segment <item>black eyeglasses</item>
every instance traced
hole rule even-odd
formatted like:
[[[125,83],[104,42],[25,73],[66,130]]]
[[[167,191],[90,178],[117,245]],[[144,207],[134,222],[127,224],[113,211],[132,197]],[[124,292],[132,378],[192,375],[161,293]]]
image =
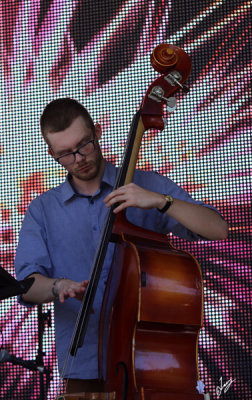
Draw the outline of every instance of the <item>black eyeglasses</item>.
[[[78,147],[76,151],[67,153],[55,159],[57,162],[64,166],[66,166],[74,163],[76,159],[76,155],[77,153],[81,155],[82,156],[86,156],[92,153],[95,149],[95,139],[93,139]]]

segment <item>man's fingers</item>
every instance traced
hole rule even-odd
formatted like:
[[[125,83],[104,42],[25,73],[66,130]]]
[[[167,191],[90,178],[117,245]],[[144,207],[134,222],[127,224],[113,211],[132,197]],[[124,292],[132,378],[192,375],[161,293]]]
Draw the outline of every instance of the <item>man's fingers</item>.
[[[81,282],[65,281],[64,283],[64,287],[61,287],[63,288],[59,290],[59,299],[62,304],[68,297],[74,298],[79,297],[81,300],[88,284],[88,281],[86,280]]]
[[[118,194],[112,197],[107,201],[106,200],[105,204],[107,207],[111,207],[114,204],[118,203],[125,202],[126,198],[126,194],[122,193],[124,194]]]
[[[126,202],[122,202],[119,206],[114,209],[113,212],[117,214],[118,213],[124,209],[125,209],[130,205]]]

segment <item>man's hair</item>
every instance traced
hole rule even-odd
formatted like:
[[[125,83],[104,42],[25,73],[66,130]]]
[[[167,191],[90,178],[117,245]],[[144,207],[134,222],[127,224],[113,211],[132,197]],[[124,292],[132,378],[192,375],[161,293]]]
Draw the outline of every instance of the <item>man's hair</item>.
[[[82,116],[88,128],[92,128],[91,129],[94,135],[95,129],[94,124],[92,119],[88,111],[77,101],[73,99],[69,98],[61,98],[52,101],[46,106],[41,116],[40,121],[40,125],[42,134],[46,142],[49,144],[47,138],[47,133],[54,132],[58,132],[67,129],[71,124],[77,117]]]

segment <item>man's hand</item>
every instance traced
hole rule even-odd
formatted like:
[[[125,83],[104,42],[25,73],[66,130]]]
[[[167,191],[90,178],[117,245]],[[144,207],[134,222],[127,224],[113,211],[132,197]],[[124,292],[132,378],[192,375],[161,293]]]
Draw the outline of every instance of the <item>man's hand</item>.
[[[122,186],[115,190],[105,197],[104,201],[106,206],[109,207],[117,203],[121,203],[114,210],[115,213],[117,213],[128,207],[136,207],[144,209],[159,208],[161,209],[165,205],[166,201],[163,195],[158,193],[147,190],[140,187],[133,183],[132,183]]]
[[[60,303],[61,302],[62,304],[68,297],[75,298],[81,301],[83,299],[83,295],[85,291],[88,284],[87,280],[81,281],[83,282],[78,282],[67,279],[60,279],[55,285],[55,292],[58,294]]]

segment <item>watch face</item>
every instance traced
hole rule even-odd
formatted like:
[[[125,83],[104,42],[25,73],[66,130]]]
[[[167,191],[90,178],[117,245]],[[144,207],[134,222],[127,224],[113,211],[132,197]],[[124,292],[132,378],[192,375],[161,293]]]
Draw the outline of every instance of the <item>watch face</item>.
[[[165,195],[166,200],[169,202],[173,202],[173,200],[172,196],[168,195]]]
[[[174,200],[172,196],[168,195],[165,195],[164,193],[164,195],[166,202],[166,203],[162,209],[157,209],[162,213],[163,213],[168,210],[168,208],[172,205]]]

